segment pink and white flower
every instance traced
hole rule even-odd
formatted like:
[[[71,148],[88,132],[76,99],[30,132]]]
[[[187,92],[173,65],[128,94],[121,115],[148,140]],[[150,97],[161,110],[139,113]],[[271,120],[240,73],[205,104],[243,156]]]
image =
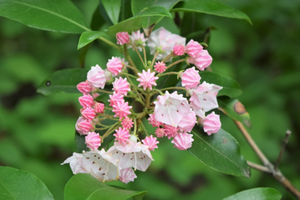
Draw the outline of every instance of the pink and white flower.
[[[143,139],[142,141],[144,145],[147,145],[149,150],[154,151],[155,148],[158,148],[157,145],[159,142],[157,140],[157,138],[156,138],[151,135],[150,137],[146,136],[148,137],[145,137],[144,141]]]
[[[115,140],[119,142],[119,143],[123,145],[127,144],[131,135],[129,133],[128,129],[123,128],[119,127],[119,129],[115,130],[117,132],[112,136],[115,136]]]
[[[97,150],[98,148],[101,144],[101,140],[102,140],[98,133],[93,132],[89,132],[87,136],[85,138],[85,143],[89,149],[90,148],[92,150]]]
[[[206,118],[204,118],[203,124],[203,128],[205,132],[209,135],[214,134],[212,133],[217,133],[221,127],[220,116],[215,114],[215,112],[212,112],[212,113],[206,116]]]
[[[191,67],[193,68],[190,68],[184,71],[181,76],[182,83],[182,87],[183,86],[187,89],[196,88],[200,82],[201,76],[200,78],[199,71],[194,69],[196,68],[195,67]]]
[[[174,144],[174,148],[175,147],[180,150],[186,150],[192,146],[192,142],[195,140],[191,137],[194,135],[190,134],[184,133],[179,133],[179,134],[175,136],[173,140],[170,142]]]
[[[193,128],[197,122],[196,115],[192,110],[189,114],[185,115],[179,123],[178,126],[181,131],[186,132],[191,132]]]
[[[121,169],[120,172],[120,178],[119,176],[120,181],[121,181],[126,184],[129,182],[133,182],[136,177],[137,179],[137,177],[133,169],[131,167],[129,168]]]
[[[116,78],[114,82],[112,83],[113,85],[113,89],[115,92],[116,93],[120,93],[118,94],[125,95],[126,97],[127,93],[127,92],[131,91],[130,88],[130,86],[128,82],[127,83],[127,78],[124,78],[124,80],[121,76],[120,78]]]
[[[166,70],[166,64],[163,62],[158,61],[158,62],[155,63],[154,68],[157,72],[162,73]]]
[[[155,131],[156,136],[160,138],[160,137],[164,137],[165,135],[165,129],[163,128],[157,128]]]
[[[213,84],[206,83],[205,80],[203,83],[198,86],[195,90],[192,90],[192,94],[190,99],[189,99],[191,103],[191,106],[196,113],[199,117],[203,118],[203,116],[200,116],[197,112],[201,109],[205,112],[212,110],[210,109],[218,108],[217,95],[218,91],[222,89],[223,88],[217,85]]]
[[[87,135],[88,132],[90,132],[90,130],[94,129],[94,128],[93,124],[91,120],[86,120],[82,117],[79,117],[76,123],[75,127],[78,133],[82,135]]]
[[[143,86],[143,88],[145,91],[148,87],[151,91],[152,89],[152,85],[156,86],[157,84],[155,82],[158,78],[159,77],[155,77],[155,72],[150,73],[150,69],[148,69],[147,72],[144,70],[143,69],[142,73],[138,73],[139,78],[136,80],[140,82],[138,86],[138,87]]]
[[[148,146],[144,145],[139,142],[134,142],[130,141],[125,145],[120,144],[115,142],[113,146],[106,152],[110,154],[111,154],[113,159],[118,160],[119,160],[119,167],[123,169],[132,167],[136,170],[137,169],[141,171],[146,171],[150,164],[153,159],[151,154],[149,150],[148,151]]]
[[[117,44],[121,45],[125,44],[129,44],[130,40],[129,35],[127,32],[119,32],[116,34]]]
[[[144,37],[144,33],[140,33],[140,30],[139,30],[135,32],[132,32],[131,36],[130,34],[131,45],[128,46],[128,48],[132,48],[132,46],[134,46],[140,51],[142,51],[142,46],[143,46],[147,45],[145,43],[147,40],[148,39]]]
[[[193,40],[190,40],[186,46],[186,53],[190,56],[194,58],[203,50],[203,47],[197,42]]]
[[[107,68],[112,74],[116,76],[117,75],[121,72],[123,67],[124,67],[124,65],[121,60],[122,59],[120,59],[116,57],[112,57],[112,59],[109,59],[108,63],[106,64]]]
[[[105,105],[102,103],[95,102],[94,105],[94,109],[96,113],[99,113],[103,114],[104,112]]]
[[[154,127],[158,127],[164,123],[162,123],[160,122],[155,119],[155,114],[153,113],[154,114],[149,114],[149,119],[148,117],[149,124],[150,124]]]
[[[199,70],[204,71],[204,69],[208,67],[212,62],[212,58],[209,54],[207,50],[202,50],[195,58],[193,57],[189,57],[187,61],[189,62],[187,63],[191,63],[195,65]]]
[[[85,170],[82,166],[82,162],[83,156],[82,154],[76,153],[74,151],[73,155],[68,158],[62,163],[61,164],[61,165],[66,164],[68,164],[69,162],[70,166],[71,170],[72,170],[73,174],[82,173],[87,173],[89,172]]]
[[[98,65],[92,67],[91,68],[87,74],[87,79],[88,83],[92,85],[92,86],[96,88],[100,88],[103,89],[105,85],[106,81],[105,73],[103,69]]]
[[[113,110],[111,110],[115,113],[114,117],[120,116],[118,117],[120,118],[127,117],[127,116],[132,113],[129,111],[132,107],[133,106],[128,106],[128,102],[125,102],[124,100],[122,101],[117,101],[115,105],[113,105]]]
[[[178,133],[179,129],[180,128],[169,125],[164,125],[164,128],[165,136],[169,138],[168,139],[175,137]]]
[[[167,91],[166,90],[165,95],[161,96],[162,95],[158,96],[158,101],[154,102],[155,106],[154,111],[155,115],[155,119],[158,121],[172,126],[177,127],[182,118],[190,112],[190,107],[188,103],[186,97],[185,99],[182,95],[178,95],[176,91],[171,94]]]
[[[150,54],[153,55],[158,51],[159,51],[159,53],[156,58],[158,60],[160,60],[168,55],[173,51],[173,47],[177,44],[178,45],[183,45],[184,47],[186,40],[186,38],[180,36],[175,34],[173,34],[162,27],[160,27],[160,28],[152,32],[149,37],[147,42],[150,49]]]

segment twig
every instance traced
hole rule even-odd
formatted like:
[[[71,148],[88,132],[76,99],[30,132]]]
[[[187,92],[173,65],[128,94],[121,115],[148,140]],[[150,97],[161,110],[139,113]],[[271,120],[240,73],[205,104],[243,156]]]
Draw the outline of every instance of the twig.
[[[271,173],[271,172],[267,167],[253,163],[249,161],[247,161],[247,163],[249,166],[250,167],[259,171],[266,172],[267,173]]]
[[[263,162],[264,166],[259,165],[249,162],[248,163],[249,166],[260,171],[271,173],[275,179],[279,181],[286,189],[288,191],[299,200],[300,200],[300,193],[298,189],[293,186],[291,182],[287,179],[285,177],[281,172],[279,169],[275,169],[273,164],[269,161],[256,144],[250,135],[241,122],[234,120],[234,121],[254,151],[258,156],[262,162]],[[268,169],[268,171],[265,170]],[[286,140],[289,138],[285,139]]]
[[[291,131],[289,130],[287,130],[285,135],[284,144],[283,142],[282,147],[277,159],[277,161],[276,161],[274,169],[277,170],[282,157],[287,144],[290,136],[291,135]]]

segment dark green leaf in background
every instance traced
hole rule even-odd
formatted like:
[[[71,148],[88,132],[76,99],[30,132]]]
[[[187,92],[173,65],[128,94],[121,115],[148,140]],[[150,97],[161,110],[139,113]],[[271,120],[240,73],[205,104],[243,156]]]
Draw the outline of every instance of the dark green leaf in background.
[[[136,191],[121,189],[108,185],[100,181],[89,174],[75,174],[69,181],[65,186],[64,197],[65,200],[124,200],[129,198],[133,198],[135,200],[141,200],[146,193],[146,191]]]
[[[107,13],[107,14],[112,22],[114,23],[112,24],[117,24],[118,22],[120,11],[122,0],[103,0],[101,1]]]
[[[201,73],[200,71],[201,82],[205,81],[209,83],[212,83],[224,87],[218,92],[218,96],[227,96],[231,98],[236,97],[242,94],[239,83],[237,82],[233,79],[229,77],[225,76],[212,72],[206,71],[202,71]]]
[[[58,92],[73,93],[77,93],[79,92],[77,88],[76,89],[77,84],[81,82],[86,80],[88,70],[86,69],[63,69],[65,70],[60,70],[55,72],[45,79],[38,88],[37,91],[38,92],[45,95],[49,95]]]
[[[142,27],[143,19],[146,18],[154,16],[164,17],[168,17],[171,18],[172,16],[167,9],[163,7],[157,6],[158,7],[154,7],[147,9],[145,9],[138,13],[132,17],[121,22],[115,25],[108,28],[107,32],[109,35],[116,36],[114,35],[118,32],[125,31],[130,33],[133,31],[139,30]]]
[[[202,13],[219,16],[224,17],[247,20],[251,25],[252,23],[248,16],[244,13],[231,7],[219,2],[211,0],[200,0],[202,1],[196,0],[185,0],[185,1],[178,4],[170,11],[178,11],[191,12]]]
[[[106,35],[105,32],[101,31],[86,31],[88,32],[83,32],[80,37],[77,48],[77,50],[80,49],[88,44],[92,42],[98,38],[103,36]]]
[[[251,189],[243,191],[228,197],[223,199],[224,200],[280,200],[282,195],[276,190],[272,188],[253,188],[255,189]]]
[[[172,9],[174,5],[176,5],[180,0],[159,0],[161,1],[153,0],[142,1],[138,0],[132,0],[132,11],[133,15],[134,15],[146,8],[151,8],[157,6],[163,7],[168,10],[168,11]],[[156,23],[162,19],[162,17],[151,17],[150,15],[150,17],[143,19],[142,26],[144,28],[146,28],[150,26],[155,23]]]
[[[53,0],[49,1],[31,0],[0,0],[0,16],[2,16],[22,23],[28,26],[39,29],[69,33],[81,33],[89,30],[86,24],[85,19],[81,12],[77,9],[71,1],[67,0]]]
[[[225,115],[226,114],[233,119],[241,122],[245,125],[250,128],[251,126],[251,122],[249,113],[246,110],[243,105],[240,101],[236,99],[232,99],[225,97],[219,97],[218,99],[218,103],[221,108],[225,111]]]
[[[26,199],[35,200],[54,200],[53,196],[44,184],[44,183],[31,173],[13,168],[0,166],[0,199],[5,200],[22,200]]]
[[[240,148],[238,142],[228,133],[222,129],[219,130],[218,133],[208,136],[203,130],[202,127],[196,126],[195,127],[192,132],[194,141],[192,147],[188,151],[197,158],[203,163],[209,167],[217,171],[228,174],[236,176],[246,177],[250,178],[250,169],[246,162],[244,158],[240,153]]]

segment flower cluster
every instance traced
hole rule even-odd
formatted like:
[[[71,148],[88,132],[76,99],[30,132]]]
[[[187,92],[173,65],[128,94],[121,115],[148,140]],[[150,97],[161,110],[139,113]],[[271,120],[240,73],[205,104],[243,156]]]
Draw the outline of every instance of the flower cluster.
[[[131,58],[126,62],[124,58],[114,57],[108,60],[105,70],[98,65],[92,67],[87,74],[87,79],[76,86],[82,94],[78,101],[82,107],[81,114],[75,126],[78,133],[84,136],[86,145],[90,150],[77,153],[66,159],[63,164],[69,163],[73,173],[88,173],[103,181],[119,180],[125,183],[132,181],[136,178],[135,170],[146,171],[153,159],[150,152],[158,148],[158,138],[167,136],[178,150],[186,150],[192,147],[193,137],[191,132],[196,124],[202,124],[205,132],[209,135],[218,132],[221,126],[219,116],[213,112],[207,115],[207,112],[218,107],[216,96],[221,87],[204,81],[200,83],[201,78],[197,69],[202,71],[211,64],[212,58],[205,49],[197,42],[192,40],[187,43],[185,38],[172,33],[161,27],[151,33],[150,38],[145,38],[143,33],[139,31],[134,32],[130,35],[126,32],[120,32],[116,34],[117,43],[124,49],[125,58],[128,58],[127,47],[137,52],[144,69],[137,68]],[[160,89],[156,89],[161,76],[176,75],[181,79],[181,87],[172,87]],[[180,72],[173,72],[171,67],[182,62],[196,66]],[[102,142],[110,135],[114,136],[113,144],[101,147]],[[154,133],[149,133],[144,123],[145,119],[156,129]],[[97,101],[104,93],[108,93],[109,98],[103,103]],[[149,61],[146,57],[146,51],[147,47],[153,57]],[[109,126],[103,123],[107,119],[116,122]],[[112,85],[112,90],[107,90],[105,85]],[[143,52],[144,57],[139,52]]]

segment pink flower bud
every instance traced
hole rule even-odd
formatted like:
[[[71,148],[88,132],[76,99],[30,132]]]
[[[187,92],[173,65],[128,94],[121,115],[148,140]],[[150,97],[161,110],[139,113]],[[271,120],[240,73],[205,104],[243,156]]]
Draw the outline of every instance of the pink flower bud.
[[[128,130],[132,128],[134,123],[130,118],[126,117],[122,120],[121,124],[123,128],[128,129]]]
[[[96,114],[94,109],[90,107],[88,107],[86,108],[81,110],[81,113],[84,118],[84,119],[89,120],[93,120],[95,118]]]
[[[120,143],[120,144],[124,145],[128,142],[131,135],[130,135],[128,130],[123,128],[119,127],[119,129],[115,130],[116,132],[113,136],[117,137],[114,139]]]
[[[119,94],[121,93],[115,93],[114,91],[113,95],[109,95],[109,96],[110,99],[107,101],[111,103],[108,105],[113,107],[118,102],[124,101],[124,95]]]
[[[94,107],[96,113],[101,113],[101,115],[104,111],[104,107],[106,106],[102,103],[95,102]]]
[[[116,34],[117,44],[121,45],[125,44],[129,44],[130,40],[129,35],[127,32],[119,32]]]
[[[157,140],[157,138],[156,138],[151,135],[150,137],[146,136],[144,140],[142,140],[143,144],[148,146],[148,149],[154,151],[155,148],[158,148],[157,145],[159,142]]]
[[[191,111],[188,115],[184,116],[180,122],[179,122],[178,126],[181,131],[186,132],[191,132],[193,128],[197,122],[196,116],[195,112]]]
[[[158,127],[163,124],[155,119],[155,114],[153,113],[154,114],[149,114],[149,119],[148,117],[149,124],[150,124],[154,127]]]
[[[78,98],[80,105],[84,108],[90,107],[94,104],[94,100],[92,96],[89,94],[85,95],[84,95]]]
[[[124,65],[122,63],[120,59],[116,57],[112,57],[112,59],[109,59],[108,63],[106,65],[108,70],[114,75],[116,75],[121,72],[122,69]]]
[[[175,147],[180,150],[186,150],[192,146],[192,142],[195,140],[191,137],[194,135],[190,134],[184,133],[179,133],[179,134],[175,136],[173,140],[170,142],[174,144],[174,148]]]
[[[85,144],[87,144],[87,147],[91,149],[92,150],[97,150],[98,148],[101,144],[101,139],[98,133],[97,134],[94,132],[89,132],[87,136],[85,138]]]
[[[169,125],[164,125],[165,135],[165,136],[169,137],[167,138],[169,139],[176,136],[177,134],[178,136],[178,131],[180,130],[176,127]]]
[[[204,71],[204,69],[208,67],[211,63],[212,62],[212,58],[209,54],[207,50],[202,50],[195,58],[191,57],[188,58],[188,62],[194,64],[199,70]]]
[[[78,126],[78,124],[84,121],[84,118],[81,116],[80,116],[77,121],[75,127],[76,131],[81,135],[85,135],[85,131],[82,130],[81,127]]]
[[[97,65],[93,67],[92,66],[87,75],[87,81],[93,86],[97,88],[101,88],[103,89],[105,85],[106,81],[105,73],[103,69],[98,65]]]
[[[197,42],[193,40],[190,40],[186,46],[186,53],[190,56],[194,58],[203,50],[203,47]]]
[[[165,134],[165,129],[163,128],[157,128],[155,132],[156,136],[159,137],[163,137]]]
[[[93,129],[94,129],[94,127],[91,120],[84,120],[80,121],[77,125],[78,129],[79,129],[82,131],[81,135],[87,135],[87,133]]]
[[[182,45],[178,45],[176,44],[173,48],[173,54],[177,56],[180,56],[184,54],[185,52],[185,47]]]
[[[142,73],[138,73],[139,78],[136,80],[140,82],[139,83],[138,87],[143,86],[143,88],[145,91],[148,87],[151,91],[152,89],[152,85],[156,86],[157,84],[155,82],[158,78],[159,77],[155,77],[155,72],[150,73],[150,69],[148,69],[147,72],[144,70],[143,69]]]
[[[161,73],[165,71],[166,67],[165,63],[163,62],[158,61],[158,62],[155,63],[154,68],[157,72]]]
[[[87,81],[83,81],[85,82],[82,82],[77,85],[77,89],[82,93],[85,94],[89,94],[93,89],[94,88],[90,85],[89,84]]]
[[[126,97],[127,93],[127,92],[131,91],[129,83],[127,82],[127,78],[123,79],[121,76],[120,78],[116,78],[114,82],[112,83],[113,85],[113,91],[114,89],[115,93],[120,93],[118,94],[125,95]]]
[[[194,69],[196,68],[195,67],[187,69],[185,72],[184,71],[181,77],[182,82],[182,86],[183,86],[187,89],[196,88],[200,82],[201,76],[200,78],[199,71]]]
[[[221,127],[220,116],[215,114],[213,111],[211,114],[207,115],[203,122],[203,128],[205,132],[209,135],[214,134],[212,133],[217,133]]]

